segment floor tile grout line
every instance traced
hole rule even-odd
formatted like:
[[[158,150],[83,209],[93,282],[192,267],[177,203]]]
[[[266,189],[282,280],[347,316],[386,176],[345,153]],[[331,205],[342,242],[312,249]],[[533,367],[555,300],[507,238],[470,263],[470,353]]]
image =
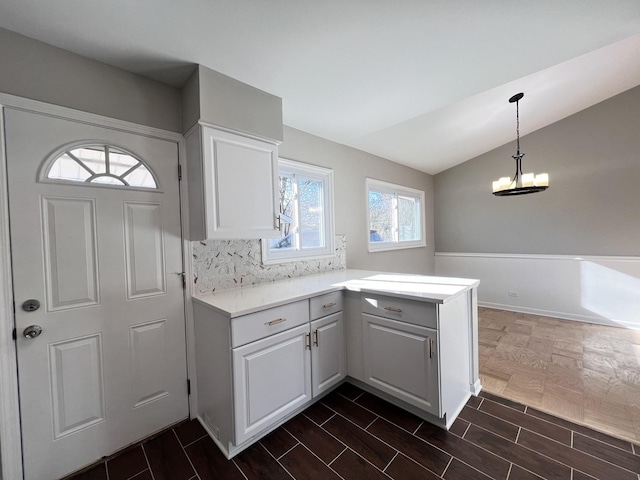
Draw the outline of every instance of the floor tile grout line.
[[[152,469],[146,453],[146,451],[144,447],[144,444],[141,444],[141,448],[142,448],[145,459],[149,468],[150,473],[152,478],[152,480],[155,480],[155,476]]]
[[[348,448],[348,445],[344,442],[336,437],[330,432],[323,427],[321,426],[317,426],[323,431],[329,435],[342,445]],[[302,445],[313,453],[313,452],[310,447],[309,447],[297,437],[287,430],[288,433]],[[325,462],[321,459],[314,453],[314,455],[318,458],[325,464],[328,464]],[[336,456],[336,458],[341,455],[344,450],[341,453]],[[334,457],[334,459],[332,461],[336,459]]]
[[[195,475],[198,475],[198,472],[193,463],[185,448],[180,441],[180,440],[175,429],[171,429],[174,434],[174,435],[184,454],[192,468]]]
[[[400,452],[397,449],[394,455],[384,468],[383,470],[382,468],[383,473],[386,473],[386,471],[393,462],[397,456],[398,456]]]
[[[467,440],[464,438],[472,424],[469,421],[468,424],[462,436],[461,437],[461,438]]]
[[[408,455],[403,453],[395,447],[379,437],[375,435],[367,430],[364,430],[378,440],[392,449],[397,451],[401,453],[405,456],[424,468],[437,475],[438,474],[421,464]],[[440,451],[449,456],[453,456],[453,455],[440,447],[433,444],[427,440],[412,434],[407,431],[403,429],[402,430],[412,436],[416,440],[424,443],[435,449]],[[401,428],[388,421],[385,417],[379,417],[397,428]]]
[[[128,478],[127,480],[135,480],[135,478],[139,476],[144,473],[144,472],[149,471],[151,475],[151,472],[149,468],[148,468],[146,469],[145,469]]]
[[[412,435],[416,435],[416,434],[420,428],[421,428],[424,423],[424,421],[422,421],[418,426],[412,433]]]
[[[260,446],[275,460],[277,464],[281,466],[286,473],[294,480],[296,480],[295,478],[280,461],[279,459],[283,457],[294,448],[300,443],[296,443],[296,445],[290,449],[278,458],[275,457],[264,445],[260,440],[259,442]]]
[[[518,424],[504,418],[500,416],[483,410],[478,410],[485,414],[498,419],[504,422],[517,427],[522,428],[528,431],[544,437],[557,442],[562,443],[557,441],[552,438],[545,435],[537,432],[531,429]],[[560,426],[550,422],[531,416],[535,418],[555,427],[562,429],[572,434],[573,430],[568,429],[565,427]],[[606,442],[600,442],[610,446],[617,448],[622,451],[626,451],[625,450],[610,444]],[[585,435],[589,438],[594,438],[589,436]]]
[[[509,469],[507,473],[506,480],[509,480],[513,467],[514,463],[512,462],[510,462]]]
[[[603,459],[577,449],[572,449],[573,451],[581,453],[589,456],[595,459],[612,466],[626,471],[630,473],[638,475],[638,472],[634,472],[620,465],[615,464]],[[544,454],[544,453],[538,451],[521,444],[517,443],[520,447],[525,448],[538,454],[539,455],[572,469],[576,469],[581,472],[584,473],[583,471],[554,458]],[[571,448],[552,439],[547,439],[564,446],[568,448]],[[548,438],[541,435],[539,436],[546,438]]]
[[[377,471],[382,473],[390,478],[392,478],[391,477],[378,467],[369,460],[357,452],[351,447],[347,445],[346,450],[348,450],[363,460],[367,463],[373,468]],[[389,465],[395,456],[396,457],[399,452],[395,449],[393,449],[397,451],[396,452],[394,456],[390,462],[389,461]],[[388,464],[385,468],[385,470],[388,466]]]
[[[326,423],[334,417],[336,413],[332,411],[333,412],[331,416],[326,420],[321,423],[319,423],[306,414],[304,410],[300,413],[302,414],[308,419],[317,425],[320,426],[324,425]]]
[[[350,421],[360,428],[365,430],[379,418],[383,418],[390,423],[395,426],[410,434],[414,434],[412,432],[401,426],[393,422],[382,415],[361,405],[356,403],[359,407],[369,412],[377,417],[366,427],[361,427],[344,415],[325,404],[324,405],[331,410],[336,414]],[[421,424],[425,421],[416,416],[416,418],[420,420]],[[394,407],[396,405],[390,404]],[[363,394],[369,392],[363,392]]]
[[[181,442],[179,436],[178,439],[179,443],[184,447],[182,448],[186,448],[190,446],[208,436],[209,436],[208,433],[205,432],[202,436],[186,444],[184,444]]]
[[[248,478],[247,476],[240,467],[237,463],[233,457],[232,459],[230,459],[241,474],[244,478],[246,480],[248,480]]]
[[[305,443],[300,442],[300,445],[307,450],[314,456],[323,464],[337,475],[340,479],[345,480],[339,473],[332,468],[325,462],[312,450],[304,444]]]
[[[532,432],[527,429],[525,430],[530,432],[543,438],[548,440],[559,444],[569,448],[573,451],[578,452],[605,463],[624,470],[632,473],[640,476],[640,472],[633,471],[623,466],[602,458],[580,449],[565,445],[555,440],[536,433],[537,432]],[[623,452],[628,454],[629,452],[619,449]],[[525,445],[519,444],[517,444],[523,446]],[[537,452],[542,455],[544,454]]]
[[[453,461],[455,457],[453,456],[452,455],[448,462],[440,476],[441,476],[443,479],[449,467]]]
[[[348,448],[346,445],[345,447],[331,462],[327,463],[327,466],[331,466],[331,464],[335,462],[344,452],[348,450]]]
[[[506,458],[497,453],[490,450],[469,440],[465,439],[465,440],[473,445],[486,451],[509,463],[513,463],[519,467],[524,469],[530,471],[521,465]],[[557,460],[551,458],[537,451],[525,446],[521,444],[516,444],[519,446],[529,451],[548,459],[552,460],[552,461],[568,468],[572,468],[571,466]],[[478,425],[472,424],[476,427],[481,429],[494,435],[496,434]],[[510,443],[516,445],[514,441],[506,440]],[[503,436],[499,438],[504,438]]]
[[[519,437],[523,427],[519,426],[518,429],[515,440],[514,439],[514,443],[516,443],[517,445]]]

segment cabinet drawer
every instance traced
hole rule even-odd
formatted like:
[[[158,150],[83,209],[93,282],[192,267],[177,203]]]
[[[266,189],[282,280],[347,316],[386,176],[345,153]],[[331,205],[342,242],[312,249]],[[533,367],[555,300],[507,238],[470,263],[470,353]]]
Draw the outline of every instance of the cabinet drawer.
[[[342,310],[342,291],[337,291],[335,292],[329,293],[315,297],[310,299],[310,319],[313,320],[335,313]]]
[[[381,295],[362,293],[362,312],[370,314],[435,329],[438,328],[436,309],[435,304]]]
[[[259,339],[264,338],[269,336],[309,322],[309,309],[307,300],[300,301],[242,316],[231,319],[231,338],[232,348],[234,348]]]

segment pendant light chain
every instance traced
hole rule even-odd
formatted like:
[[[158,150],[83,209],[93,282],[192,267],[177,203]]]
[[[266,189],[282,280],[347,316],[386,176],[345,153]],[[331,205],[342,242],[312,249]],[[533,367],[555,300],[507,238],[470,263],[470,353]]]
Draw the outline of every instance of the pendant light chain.
[[[516,101],[517,123],[516,122],[517,139],[517,153],[519,156],[520,152],[520,147],[519,128],[519,101],[520,100]]]

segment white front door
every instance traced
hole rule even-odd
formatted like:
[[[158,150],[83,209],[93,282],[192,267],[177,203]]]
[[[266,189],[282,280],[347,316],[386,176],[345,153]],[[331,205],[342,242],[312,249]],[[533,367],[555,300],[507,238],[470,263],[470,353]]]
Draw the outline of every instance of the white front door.
[[[178,173],[178,143],[18,110],[6,109],[5,121],[19,382],[25,478],[31,480],[59,478],[188,416],[184,310],[183,305],[181,236]],[[23,334],[32,324],[42,328],[41,334],[31,339]],[[36,300],[41,305],[36,309],[27,300]]]

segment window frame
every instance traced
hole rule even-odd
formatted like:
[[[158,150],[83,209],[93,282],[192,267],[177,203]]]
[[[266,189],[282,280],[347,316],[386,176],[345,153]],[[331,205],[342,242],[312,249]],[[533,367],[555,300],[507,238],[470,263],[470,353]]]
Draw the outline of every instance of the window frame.
[[[325,246],[316,248],[305,248],[285,249],[281,251],[269,249],[270,243],[273,239],[261,239],[262,264],[269,265],[304,260],[331,258],[335,256],[334,213],[333,188],[333,169],[326,168],[280,157],[278,157],[278,179],[282,173],[289,175],[300,176],[309,179],[323,182],[323,203],[324,219],[323,223]],[[299,243],[300,230],[298,225],[294,233],[298,238]],[[297,204],[294,208],[297,217],[299,208]],[[278,214],[279,221],[285,216]]]
[[[114,143],[97,140],[85,140],[73,142],[63,146],[52,153],[39,167],[38,178],[38,183],[58,184],[62,184],[81,187],[102,188],[110,188],[162,193],[161,185],[156,174],[149,164],[138,155],[134,153],[130,150]],[[83,181],[49,177],[49,173],[59,159],[64,155],[74,150],[84,148],[91,148],[98,147],[103,148],[108,156],[111,149],[129,156],[138,161],[150,174],[155,184],[155,187],[149,187],[133,185],[126,183],[121,185],[117,184],[94,182],[85,180]],[[96,176],[111,176],[118,179],[121,176],[100,174]]]
[[[372,253],[377,252],[426,247],[426,223],[425,192],[420,190],[367,177],[365,183],[365,192],[366,226],[368,252]],[[419,203],[420,238],[417,240],[400,241],[398,234],[397,209],[397,202],[396,200],[395,211],[392,215],[394,222],[393,228],[395,232],[393,241],[371,242],[371,212],[369,198],[371,191],[381,193],[394,195],[395,197],[402,196],[410,197],[418,199]]]

